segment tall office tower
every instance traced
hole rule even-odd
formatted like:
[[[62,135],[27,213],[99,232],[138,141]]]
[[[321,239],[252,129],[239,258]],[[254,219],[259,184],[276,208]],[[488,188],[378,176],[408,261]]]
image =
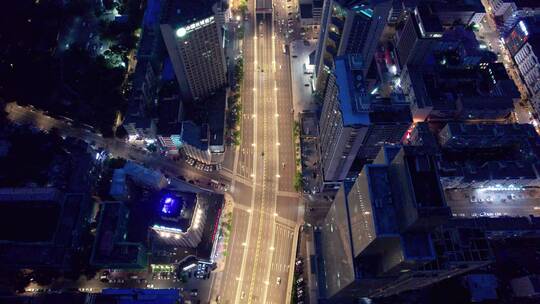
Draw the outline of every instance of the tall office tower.
[[[501,138],[512,133],[518,133],[522,127],[500,125],[495,127],[473,127],[462,125],[466,128],[476,129],[464,133],[454,132],[450,138],[440,137],[442,147],[440,152],[425,146],[384,147],[373,163],[365,166],[354,183],[344,183],[338,192],[321,228],[314,234],[322,269],[317,269],[321,290],[321,299],[326,299],[330,303],[357,303],[361,297],[384,297],[410,290],[422,288],[442,280],[497,262],[503,251],[506,256],[508,249],[497,245],[508,242],[515,244],[523,240],[538,240],[540,228],[538,216],[540,212],[534,209],[539,196],[526,194],[526,190],[519,184],[510,185],[506,184],[477,188],[472,185],[466,192],[457,193],[456,189],[451,189],[447,194],[441,181],[440,153],[448,155],[444,150],[450,145],[463,148],[458,152],[453,151],[452,159],[473,158],[474,163],[482,159],[470,150],[467,142],[475,141],[477,145],[482,145],[482,135],[489,131],[495,134],[505,128],[505,134],[491,140],[506,140]],[[466,169],[469,178],[479,181],[491,180],[492,175],[486,174],[487,168],[474,167],[484,172]],[[516,171],[515,167],[506,167],[506,171]],[[469,193],[469,199],[464,200],[464,193]]]
[[[415,65],[421,65],[429,56],[434,46],[439,42],[443,32],[443,28],[437,16],[431,14],[425,5],[420,5],[412,11],[406,14],[406,18],[403,22],[403,28],[396,35],[396,45],[398,61],[402,69],[406,64]]]
[[[221,28],[216,19],[212,8],[216,1],[208,0],[191,1],[179,0],[171,1],[168,9],[169,15],[161,26],[162,35],[178,81],[182,98],[186,100],[197,100],[206,98],[226,86],[226,67]]]
[[[320,132],[320,144],[322,179],[322,189],[328,189],[332,187],[339,186],[339,182],[345,179],[354,160],[358,157],[369,160],[374,159],[381,145],[399,143],[411,123],[410,111],[406,103],[397,102],[390,99],[377,98],[366,90],[366,86],[363,76],[363,67],[361,55],[349,55],[345,57],[337,58],[335,70],[329,74],[327,90],[325,97],[319,126]]]
[[[366,73],[372,61],[376,48],[388,19],[392,4],[391,0],[354,1],[334,0],[327,0],[324,5],[321,23],[321,28],[316,56],[316,64],[317,90],[323,94],[326,89],[326,82],[329,74],[335,67],[335,61],[336,57],[346,54],[360,54]]]
[[[423,151],[392,146],[381,149],[381,154],[373,164],[366,165],[353,184],[345,183],[338,192],[322,226],[320,233],[315,236],[321,243],[324,271],[319,269],[319,273],[324,273],[323,296],[332,303],[357,303],[353,300],[372,295],[388,284],[397,281],[406,285],[411,283],[406,280],[401,281],[396,278],[408,271],[414,272],[415,268],[436,258],[428,231],[445,222],[450,216],[450,212],[445,202],[433,165],[433,161]]]

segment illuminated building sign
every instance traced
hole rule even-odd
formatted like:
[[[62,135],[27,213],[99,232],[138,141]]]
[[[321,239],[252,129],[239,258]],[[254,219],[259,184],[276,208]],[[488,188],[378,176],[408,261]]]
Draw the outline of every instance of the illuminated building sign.
[[[173,213],[173,209],[177,202],[176,200],[170,197],[166,197],[163,202],[162,205],[161,212],[165,214],[169,214]]]
[[[179,28],[176,32],[176,35],[179,37],[184,37],[187,33],[187,31],[185,27],[183,27]]]
[[[156,225],[152,226],[152,229],[156,231],[156,232],[171,233],[180,233],[184,232],[182,230],[177,228],[169,227],[159,225]]]
[[[523,21],[519,21],[519,26],[522,31],[526,37],[527,36],[529,35],[529,34],[526,26],[524,22]]]
[[[176,32],[177,37],[181,38],[193,31],[206,26],[210,24],[214,21],[214,17],[212,15],[211,17],[204,19],[188,25],[187,26],[178,28]]]

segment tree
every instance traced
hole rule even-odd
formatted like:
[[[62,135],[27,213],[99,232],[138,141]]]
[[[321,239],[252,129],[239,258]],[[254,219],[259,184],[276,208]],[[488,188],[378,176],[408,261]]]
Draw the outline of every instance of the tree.
[[[247,6],[247,0],[240,0],[240,3],[238,7],[242,15],[244,16],[247,11],[248,7]]]
[[[302,173],[299,171],[297,171],[295,175],[294,182],[294,187],[296,191],[300,191],[301,190],[303,186],[303,182]]]

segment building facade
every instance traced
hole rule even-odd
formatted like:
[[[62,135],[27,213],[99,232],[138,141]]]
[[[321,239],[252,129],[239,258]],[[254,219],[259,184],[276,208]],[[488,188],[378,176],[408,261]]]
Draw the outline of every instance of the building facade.
[[[374,1],[346,1],[332,0],[330,1],[325,1],[322,14],[320,33],[319,37],[315,63],[316,65],[315,70],[317,78],[317,89],[323,96],[326,89],[326,83],[329,75],[335,67],[335,59],[339,56],[347,54],[360,54],[366,73],[371,63],[382,33],[386,25],[392,4],[392,0]]]
[[[540,66],[539,62],[540,52],[540,30],[537,29],[540,24],[540,18],[526,18],[517,22],[506,38],[505,43],[517,66],[521,77],[524,83],[531,101],[531,104],[536,113],[540,112]]]
[[[199,100],[208,97],[224,87],[227,83],[225,57],[223,47],[222,28],[211,9],[214,3],[205,0],[195,4],[177,0],[172,8],[171,16],[166,24],[161,24],[161,32],[179,85],[182,98],[186,100]]]
[[[430,13],[424,5],[416,8],[411,12],[406,13],[404,23],[402,30],[397,33],[396,38],[396,45],[398,61],[402,69],[406,64],[413,65],[421,65],[429,56],[434,48],[441,38],[443,33],[443,29],[437,16]]]
[[[328,84],[319,125],[320,134],[319,139],[323,184],[333,187],[345,179],[354,160],[359,157],[369,160],[374,159],[381,145],[399,143],[411,123],[410,113],[407,104],[394,103],[390,100],[378,100],[366,90],[361,60],[356,55],[351,55],[337,59],[335,71],[329,75]],[[321,189],[328,188],[324,185]]]

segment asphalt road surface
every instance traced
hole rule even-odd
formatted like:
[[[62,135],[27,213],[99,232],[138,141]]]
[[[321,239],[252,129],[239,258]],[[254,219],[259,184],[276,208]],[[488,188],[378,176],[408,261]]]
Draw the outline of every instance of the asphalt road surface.
[[[295,247],[298,216],[298,194],[294,192],[293,181],[295,170],[293,132],[293,119],[289,59],[288,54],[283,53],[284,33],[274,31],[274,22],[272,14],[255,14],[255,1],[249,1],[249,19],[245,24],[245,32],[243,44],[244,64],[244,78],[242,86],[243,117],[242,122],[242,136],[234,171],[231,193],[235,201],[235,206],[230,237],[224,269],[215,276],[210,300],[220,299],[220,303],[286,303],[290,293]]]

